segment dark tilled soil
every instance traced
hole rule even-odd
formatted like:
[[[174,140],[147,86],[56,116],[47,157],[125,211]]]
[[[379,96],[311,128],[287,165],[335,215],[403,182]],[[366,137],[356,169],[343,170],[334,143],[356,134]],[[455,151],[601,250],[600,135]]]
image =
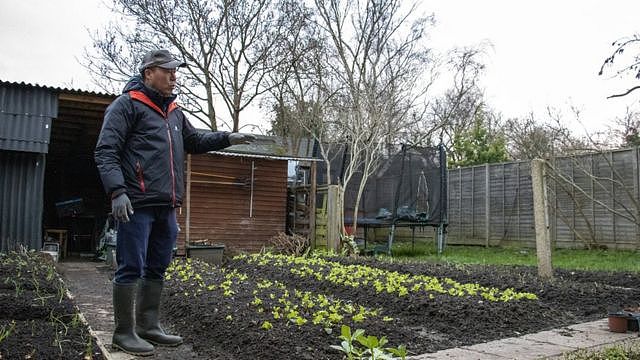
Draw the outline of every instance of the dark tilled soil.
[[[12,328],[11,334],[0,343],[0,353],[3,359],[86,359],[88,354],[93,354],[91,359],[103,359],[102,355],[96,344],[84,327],[65,326],[61,323],[56,324],[45,320],[19,320],[15,321],[5,320],[0,320],[0,328]]]
[[[102,353],[96,345],[96,339],[91,336],[87,327],[83,324],[73,301],[66,296],[66,290],[51,261],[32,253],[20,254],[13,253],[8,255],[0,253],[0,359],[104,359]]]
[[[369,258],[362,258],[354,259],[348,258],[339,260],[348,263],[361,264],[381,267],[389,270],[417,274],[427,274],[438,277],[448,277],[461,282],[475,282],[482,285],[503,288],[511,287],[519,291],[524,291],[536,293],[543,303],[547,303],[558,309],[575,315],[578,321],[583,321],[595,320],[606,316],[607,311],[640,304],[640,274],[625,272],[601,272],[569,270],[555,270],[553,280],[549,282],[540,280],[537,275],[537,268],[526,266],[497,266],[434,264],[416,263],[392,263],[379,261]]]
[[[608,310],[624,307],[638,307],[640,300],[640,281],[636,274],[556,270],[554,281],[544,282],[536,276],[536,269],[531,267],[493,266],[466,266],[418,263],[389,263],[367,258],[349,259],[330,259],[348,264],[363,264],[403,273],[422,274],[504,289],[508,287],[537,294],[539,301],[521,300],[504,303],[484,301],[478,297],[456,297],[437,295],[432,299],[414,292],[402,297],[364,287],[357,288],[294,276],[285,268],[250,264],[243,260],[229,261],[223,268],[211,267],[193,262],[193,267],[207,284],[221,284],[225,279],[224,275],[233,270],[249,275],[247,280],[234,284],[234,294],[225,297],[220,290],[204,291],[193,282],[168,280],[163,299],[163,317],[168,328],[185,337],[185,345],[177,348],[158,348],[154,359],[342,359],[341,354],[328,346],[339,343],[339,325],[333,326],[329,335],[323,326],[310,323],[299,326],[285,320],[274,320],[269,311],[259,312],[252,302],[259,279],[279,280],[290,290],[312,291],[381,311],[380,316],[355,323],[348,315],[342,322],[354,328],[364,328],[368,334],[388,337],[391,345],[406,344],[411,353],[416,354],[525,334],[605,317]],[[90,351],[94,359],[101,359],[101,354],[87,330],[75,320],[73,302],[66,298],[60,303],[56,282],[47,280],[49,270],[35,262],[17,266],[0,261],[0,330],[12,328],[11,334],[0,343],[0,358],[81,359]],[[64,263],[60,265],[67,284],[90,324],[108,338],[112,329],[110,269],[94,264]],[[266,309],[274,307],[264,291],[259,290]],[[260,328],[264,321],[270,321],[274,326],[269,331]],[[270,289],[278,298],[282,289]],[[380,321],[381,316],[388,316],[392,321]]]
[[[364,328],[368,334],[388,337],[390,345],[406,344],[411,353],[416,354],[525,334],[605,317],[610,308],[637,306],[640,299],[640,282],[631,274],[557,271],[555,280],[547,282],[536,277],[536,268],[500,266],[456,266],[432,264],[391,263],[362,258],[358,259],[332,259],[346,263],[359,263],[405,273],[424,274],[443,278],[448,277],[463,283],[474,283],[502,289],[512,287],[516,290],[536,293],[540,300],[518,300],[505,303],[484,301],[478,297],[455,297],[440,295],[430,299],[422,294],[411,293],[403,297],[363,287],[354,288],[308,278],[295,277],[284,268],[249,264],[245,261],[231,261],[225,265],[225,271],[236,270],[249,276],[247,280],[238,285],[234,296],[223,296],[221,291],[204,291],[194,296],[198,288],[195,284],[172,280],[168,281],[164,302],[165,313],[174,326],[201,356],[212,359],[342,359],[341,354],[328,346],[341,342],[336,338],[340,330],[336,325],[328,335],[321,326],[308,323],[300,326],[284,321],[275,321],[268,311],[261,313],[250,303],[254,298],[253,292],[259,279],[279,280],[289,288],[333,295],[338,298],[368,307],[381,309],[382,315],[392,317],[392,321],[369,319],[356,323],[347,318],[344,322],[354,328]],[[207,283],[220,284],[224,279],[224,272],[202,268],[195,261],[193,265]],[[267,331],[260,327],[265,320],[273,322],[273,328]]]

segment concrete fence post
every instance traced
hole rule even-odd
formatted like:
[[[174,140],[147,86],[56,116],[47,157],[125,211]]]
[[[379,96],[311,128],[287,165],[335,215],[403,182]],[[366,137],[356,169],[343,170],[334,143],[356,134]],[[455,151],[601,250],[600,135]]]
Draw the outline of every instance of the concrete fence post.
[[[490,208],[491,198],[491,194],[490,171],[490,164],[485,164],[485,247],[490,247],[490,228],[491,218],[490,214],[491,212]]]
[[[538,266],[538,275],[542,278],[549,279],[553,277],[553,272],[551,256],[551,246],[549,226],[546,182],[544,173],[546,164],[544,160],[538,159],[534,159],[531,163],[531,176],[532,180],[533,202],[536,240],[536,247]]]

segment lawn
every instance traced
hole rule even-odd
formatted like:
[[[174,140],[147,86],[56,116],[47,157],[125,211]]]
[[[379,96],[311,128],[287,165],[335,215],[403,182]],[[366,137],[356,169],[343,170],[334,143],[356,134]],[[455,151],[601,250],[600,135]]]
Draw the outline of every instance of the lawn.
[[[631,341],[602,348],[597,350],[585,349],[570,353],[564,356],[562,360],[633,360],[640,359],[640,342],[636,341]]]
[[[535,249],[486,247],[478,246],[448,246],[442,255],[438,255],[434,244],[416,243],[413,248],[410,242],[394,243],[393,250],[393,260],[404,261],[408,260],[465,264],[506,265],[518,265],[535,266],[537,262]],[[553,267],[570,270],[613,271],[640,272],[640,252],[634,251],[610,250],[589,250],[559,249],[553,251],[552,257]]]

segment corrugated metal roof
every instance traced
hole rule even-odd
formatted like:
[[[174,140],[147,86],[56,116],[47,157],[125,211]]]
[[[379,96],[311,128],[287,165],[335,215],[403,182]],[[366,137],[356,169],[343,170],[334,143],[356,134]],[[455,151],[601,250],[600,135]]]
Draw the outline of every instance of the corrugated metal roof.
[[[45,155],[41,154],[12,151],[0,151],[0,251],[15,250],[19,244],[29,249],[40,249],[42,236],[41,236],[43,201],[43,188],[45,168]]]
[[[13,82],[0,80],[0,86],[5,86],[22,87],[48,90],[55,93],[60,93],[82,95],[86,95],[106,97],[114,97],[118,94],[112,94],[108,93],[85,90],[63,87],[59,87],[28,83],[22,82]]]
[[[213,151],[209,154],[215,154],[225,156],[238,157],[255,158],[259,159],[280,160],[287,160],[298,161],[302,160],[307,161],[322,161],[322,159],[314,158],[306,158],[285,156],[263,155],[259,154],[247,153],[242,152],[220,151]]]
[[[63,94],[114,98],[114,95],[83,90],[46,86],[21,82],[0,81],[0,150],[6,150],[30,152],[47,153],[53,119],[58,117],[58,95]]]
[[[57,117],[57,95],[50,90],[41,87],[25,86],[13,84],[0,83],[0,150],[8,150],[43,153],[47,153],[51,129],[51,119]]]
[[[274,136],[256,135],[257,139],[254,143],[245,145],[235,145],[220,151],[215,151],[211,153],[227,156],[234,156],[256,158],[276,160],[294,160],[317,161],[322,161],[314,152],[314,143],[313,139],[302,138],[296,140]]]

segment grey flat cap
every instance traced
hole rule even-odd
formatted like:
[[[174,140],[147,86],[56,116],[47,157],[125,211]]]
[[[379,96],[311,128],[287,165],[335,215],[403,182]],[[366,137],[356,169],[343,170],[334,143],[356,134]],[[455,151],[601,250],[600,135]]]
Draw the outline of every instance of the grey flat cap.
[[[143,56],[141,64],[138,70],[142,73],[145,69],[153,67],[161,67],[167,69],[174,69],[178,67],[183,67],[187,66],[186,62],[175,59],[168,50],[164,49],[158,49],[149,51]]]

